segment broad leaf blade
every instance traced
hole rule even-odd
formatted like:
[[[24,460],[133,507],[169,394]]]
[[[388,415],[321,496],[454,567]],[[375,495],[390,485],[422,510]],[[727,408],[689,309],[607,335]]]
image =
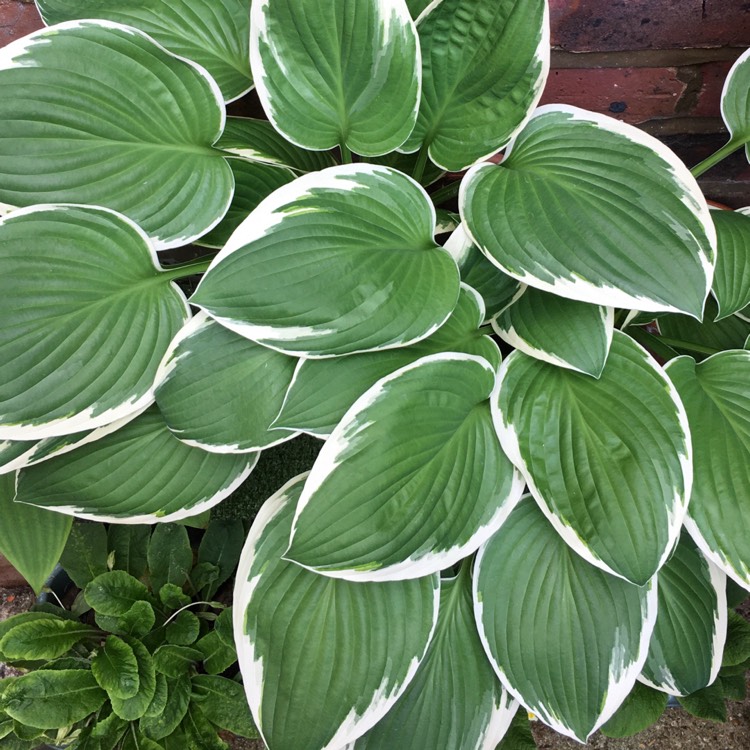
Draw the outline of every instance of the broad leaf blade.
[[[184,674],[174,678],[167,678],[167,700],[163,709],[157,716],[143,716],[139,722],[139,728],[150,740],[161,740],[171,734],[182,722],[189,710],[191,693],[191,679],[189,675]]]
[[[0,139],[0,203],[18,207],[44,203],[70,203],[99,205],[120,211],[143,227],[159,249],[187,244],[217,223],[229,205],[234,186],[230,168],[219,152],[211,148],[223,128],[225,112],[218,88],[204,70],[167,52],[142,32],[109,21],[71,21],[32,34],[4,48],[0,57],[0,119],[5,124]]]
[[[243,680],[254,719],[266,744],[293,750],[319,750],[323,747],[342,747],[364,733],[386,714],[412,679],[432,637],[439,603],[439,580],[437,575],[409,581],[361,585],[317,575],[281,559],[287,544],[295,507],[305,476],[294,479],[266,502],[254,523],[240,561],[235,592],[234,628]],[[362,646],[367,643],[367,659],[360,658]]]
[[[583,742],[613,714],[631,690],[645,660],[656,615],[656,586],[652,583],[642,589],[589,565],[560,539],[531,498],[520,503],[497,534],[478,553],[475,578],[475,610],[480,633],[489,656],[504,686],[537,716],[558,731]]]
[[[680,160],[653,137],[616,120],[572,107],[553,105],[541,107],[513,142],[512,149],[499,166],[485,164],[473,168],[462,185],[459,210],[471,236],[487,256],[506,273],[534,287],[583,302],[648,311],[682,311],[699,318],[713,278],[716,236],[706,202],[694,179]]]
[[[718,302],[718,319],[725,318],[745,308],[750,302],[750,216],[739,211],[712,210],[711,215],[717,231],[717,256],[716,271],[713,283],[713,292]]]
[[[420,83],[419,46],[415,27],[402,0],[335,0],[322,7],[317,0],[269,0],[253,3],[251,11],[251,65],[261,103],[271,122],[290,142],[315,150],[329,149],[341,144],[360,154],[374,156],[392,151],[403,143],[413,128],[417,113]]]
[[[187,531],[183,526],[176,524],[161,524],[154,529],[149,543],[147,556],[152,588],[157,591],[167,584],[182,586],[187,581],[193,559],[192,551]]]
[[[134,638],[126,638],[125,641],[133,652],[137,663],[138,681],[138,690],[132,697],[122,698],[110,694],[112,709],[117,716],[127,721],[134,721],[144,715],[156,693],[156,675],[153,658],[144,645],[138,640]]]
[[[52,660],[66,653],[76,644],[85,639],[97,636],[97,629],[74,620],[54,619],[42,619],[18,624],[0,640],[0,651],[8,660]]]
[[[121,699],[133,698],[138,692],[140,683],[138,669],[138,662],[132,648],[127,643],[117,636],[109,635],[101,648],[91,660],[91,670],[97,682],[109,695]]]
[[[145,571],[147,562],[147,548],[152,529],[149,525],[132,525],[112,524],[108,530],[108,551],[114,554],[113,568],[124,571],[139,579]]]
[[[601,727],[602,734],[608,737],[618,738],[631,736],[649,727],[661,717],[667,705],[668,698],[666,694],[637,682],[624,702],[611,718]]]
[[[524,475],[530,490],[561,537],[589,562],[640,585],[645,584],[663,564],[677,542],[691,487],[690,435],[684,409],[672,385],[650,355],[625,334],[615,332],[607,364],[599,380],[545,363],[515,351],[501,366],[497,398],[492,404],[502,447]]]
[[[722,116],[730,134],[730,141],[739,144],[750,142],[750,52],[746,51],[734,63],[725,81],[722,95],[721,106]],[[750,151],[746,144],[746,152],[750,160]]]
[[[258,732],[253,722],[247,703],[243,686],[235,681],[216,675],[203,675],[199,674],[192,677],[192,701],[199,705],[201,710],[208,719],[218,726],[242,737],[258,738]]]

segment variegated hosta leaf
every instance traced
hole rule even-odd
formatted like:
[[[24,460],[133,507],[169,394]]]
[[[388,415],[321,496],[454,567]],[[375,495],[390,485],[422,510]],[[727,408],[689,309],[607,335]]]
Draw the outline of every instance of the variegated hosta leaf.
[[[715,250],[715,232],[705,200],[694,178],[678,158],[653,137],[614,119],[572,107],[553,105],[541,107],[514,141],[501,165],[483,164],[472,169],[465,179],[460,200],[461,215],[472,237],[486,255],[505,272],[530,285],[568,298],[601,305],[651,311],[683,311],[699,318],[712,281]]]
[[[362,585],[320,576],[281,558],[288,542],[295,507],[305,479],[305,474],[292,480],[267,501],[255,519],[239,563],[234,596],[234,633],[243,681],[254,719],[268,747],[286,750],[314,750],[339,748],[358,738],[386,714],[412,680],[430,642],[438,615],[439,579],[437,575],[416,580]]]
[[[0,204],[17,207],[51,202],[101,205],[118,210],[141,225],[159,249],[187,244],[215,225],[227,210],[233,191],[233,176],[220,152],[212,148],[224,125],[224,106],[216,84],[203,69],[167,52],[142,32],[108,21],[72,21],[38,31],[7,46],[0,53]]]
[[[173,436],[156,407],[152,407],[117,431],[66,454],[20,471],[16,500],[95,520],[124,523],[148,523],[177,520],[201,513],[224,499],[247,477],[257,461],[258,454],[239,455],[210,453],[187,445]]]
[[[428,147],[430,159],[448,171],[458,171],[504,147],[539,101],[549,68],[549,20],[546,0],[442,0],[431,5],[419,18],[417,25],[422,55],[423,86],[417,124],[403,147],[406,152]]]
[[[496,368],[481,358],[469,354],[448,353],[427,356],[377,382],[357,400],[327,440],[313,467],[297,508],[288,558],[318,572],[351,580],[391,580],[421,576],[444,569],[473,552],[499,527],[521,495],[524,483],[502,450],[493,428],[489,398],[495,383]]]
[[[506,274],[484,256],[468,235],[464,224],[460,224],[447,240],[444,246],[458,264],[462,280],[479,292],[485,302],[485,321],[489,320],[507,307],[520,294],[522,286],[517,280]]]
[[[434,243],[435,212],[427,195],[413,180],[395,170],[363,164],[335,167],[304,176],[269,195],[237,230],[210,266],[191,301],[225,326],[260,343],[294,355],[325,356],[403,346],[429,336],[450,316],[459,294],[459,271],[448,253]]]
[[[234,453],[256,451],[293,438],[297,434],[286,430],[275,430],[269,428],[279,411],[296,366],[296,360],[279,352],[266,348],[223,327],[204,313],[200,313],[183,328],[174,341],[157,377],[156,402],[167,424],[176,437],[188,444],[213,452]]]
[[[14,212],[0,222],[0,321],[0,439],[34,440],[96,428],[138,411],[153,400],[153,379],[163,354],[189,314],[183,293],[171,281],[174,275],[160,270],[152,244],[139,228],[123,216],[102,208],[71,206],[41,206]]]
[[[307,151],[290,143],[266,120],[229,116],[227,120],[222,135],[215,145],[219,149],[238,155],[245,159],[289,168],[301,172],[317,171],[334,165],[335,161],[330,153],[324,152]]]
[[[750,50],[748,50],[734,63],[726,79],[722,93],[721,110],[724,121],[730,134],[730,141],[738,145],[750,143]],[[750,145],[746,145],[746,153],[750,161]]]
[[[264,109],[274,126],[293,143],[314,150],[330,149],[340,144],[359,154],[373,156],[393,151],[406,140],[416,121],[420,85],[419,44],[415,27],[403,0],[331,0],[323,5],[317,0],[265,0],[251,4],[251,65],[258,94]]]
[[[721,666],[727,626],[726,575],[703,556],[684,530],[675,552],[658,573],[658,613],[647,659],[640,678],[644,683],[670,694],[680,696],[688,695],[714,682]]]
[[[605,365],[614,330],[614,309],[568,299],[526,286],[524,293],[514,302],[492,320],[493,328],[500,338],[512,346],[530,356],[552,364],[581,372],[599,378]]]
[[[406,0],[406,3],[409,9],[411,16],[415,21],[423,11],[430,5],[432,0]]]
[[[750,352],[746,350],[722,352],[697,365],[690,357],[685,356],[672,360],[667,366],[667,371],[683,401],[691,427],[694,465],[694,485],[685,525],[702,551],[740,585],[750,590],[750,394],[747,389],[750,378]]]
[[[202,65],[218,83],[226,102],[237,99],[252,87],[249,58],[249,0],[35,0],[45,23],[52,24],[78,19],[103,19],[134,27],[146,33],[171,52]]]
[[[713,292],[718,302],[719,319],[727,317],[745,308],[750,302],[750,216],[739,211],[712,210],[711,213],[717,232],[718,247],[716,271],[713,283]]]
[[[589,565],[562,541],[529,497],[518,505],[501,529],[479,550],[475,575],[475,611],[480,634],[488,654],[505,687],[531,711],[557,731],[583,742],[617,710],[632,688],[644,662],[657,611],[656,586],[652,583],[640,588]]]
[[[534,359],[518,351],[510,355],[500,368],[498,392],[493,400],[494,416],[503,449],[524,475],[531,492],[562,538],[589,562],[639,585],[645,584],[663,564],[677,541],[690,492],[692,473],[688,424],[682,404],[669,380],[649,354],[624,333],[615,332],[606,366],[599,380]]]
[[[235,187],[233,198],[228,210],[219,224],[196,241],[198,245],[214,248],[222,248],[237,228],[258,205],[275,190],[292,181],[295,176],[290,170],[244,159],[231,157],[226,159],[230,166],[234,177]]]
[[[357,398],[381,378],[427,355],[446,351],[461,352],[482,357],[498,368],[500,361],[500,352],[494,341],[479,331],[484,315],[483,303],[477,292],[463,283],[458,304],[447,321],[431,336],[410,346],[378,352],[371,352],[335,358],[300,360],[274,426],[300,430],[319,436],[328,436]]]
[[[462,750],[469,747],[478,750],[494,750],[506,731],[515,714],[518,704],[502,687],[485,655],[474,620],[470,562],[465,561],[458,577],[441,580],[441,599],[437,627],[429,648],[416,674],[395,706],[366,734],[350,746],[350,750],[393,750],[398,747],[413,750]]]

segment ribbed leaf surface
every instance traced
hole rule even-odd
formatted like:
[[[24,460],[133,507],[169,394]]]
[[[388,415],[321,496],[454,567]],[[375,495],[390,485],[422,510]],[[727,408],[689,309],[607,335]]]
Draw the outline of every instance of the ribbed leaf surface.
[[[606,362],[614,330],[614,309],[571,300],[527,286],[522,296],[492,320],[494,331],[510,345],[532,357],[596,377],[600,376]]]
[[[613,714],[631,690],[646,657],[649,640],[656,616],[656,586],[639,588],[589,565],[562,541],[531,498],[521,502],[497,534],[482,547],[477,558],[475,578],[475,612],[483,643],[504,686],[532,712],[559,732],[583,742]]]
[[[726,576],[721,570],[703,556],[687,533],[684,531],[674,554],[658,573],[658,614],[645,665],[640,679],[653,687],[673,695],[684,696],[701,689],[714,682],[720,669],[727,627]]]
[[[252,87],[249,58],[249,0],[37,0],[37,5],[46,24],[53,24],[78,19],[102,19],[116,22],[140,29],[171,52],[191,60],[203,66],[217,82],[226,102],[238,98]]]
[[[156,408],[152,407],[120,430],[70,453],[22,470],[19,476],[17,500],[96,520],[129,523],[141,523],[174,520],[199,514],[230,494],[249,474],[257,460],[257,454],[225,455],[210,453],[186,445],[173,436]]]
[[[303,359],[299,361],[281,410],[273,426],[300,430],[320,436],[328,436],[357,398],[378,380],[424,356],[445,351],[461,352],[482,357],[495,366],[499,366],[500,353],[495,342],[478,330],[484,316],[481,297],[472,289],[463,284],[458,303],[448,320],[431,336],[408,347],[325,359]]]
[[[483,359],[471,355],[452,353],[427,356],[377,382],[355,402],[324,446],[313,467],[298,506],[290,548],[286,554],[289,559],[323,573],[352,580],[388,580],[416,577],[445,569],[477,549],[501,524],[523,491],[520,477],[504,454],[493,429],[489,398],[495,383],[495,368]]]
[[[750,375],[750,351],[721,352],[697,365],[690,357],[679,357],[668,364],[667,371],[684,403],[691,426],[694,468],[694,483],[686,526],[702,551],[740,585],[750,589],[750,397],[747,386]]]
[[[478,165],[466,176],[460,200],[461,216],[474,240],[488,257],[507,273],[532,286],[573,299],[601,305],[653,311],[683,311],[699,318],[713,276],[715,233],[706,202],[695,181],[681,161],[655,139],[634,128],[607,117],[561,105],[541,107],[516,138],[501,165]]]
[[[224,106],[216,84],[203,70],[165,51],[140,31],[106,21],[73,21],[36,32],[5,47],[0,54],[0,187],[0,202],[16,207],[44,203],[71,203],[101,205],[121,212],[141,225],[160,249],[185,244],[204,233],[220,219],[229,205],[233,188],[232,172],[220,152],[212,148],[224,125]]]
[[[713,283],[713,292],[718,302],[719,310],[719,318],[724,318],[741,310],[750,304],[750,216],[739,211],[717,211],[710,212],[717,231],[717,256],[716,271]]]
[[[203,278],[191,302],[207,310],[210,315],[239,334],[281,351],[312,356],[325,356],[407,345],[432,334],[448,317],[457,302],[460,281],[457,267],[447,252],[434,243],[435,214],[426,192],[409,178],[395,170],[363,164],[330,168],[298,179],[269,196],[236,231]]]
[[[251,65],[259,97],[266,113],[276,128],[295,144],[315,150],[329,149],[343,143],[355,153],[373,156],[393,151],[405,141],[415,124],[420,86],[419,47],[416,30],[403,0],[331,0],[324,4],[314,0],[265,0],[251,4]]]
[[[680,399],[654,360],[628,336],[616,331],[605,368],[598,380],[514,352],[501,366],[499,392],[493,404],[497,428],[504,450],[525,476],[530,490],[562,538],[589,562],[640,585],[645,584],[662,565],[676,543],[690,492],[692,474],[688,425]]]
[[[183,294],[157,264],[153,248],[141,231],[124,217],[107,210],[88,207],[48,206],[15,212],[0,221],[0,262],[4,271],[0,277],[0,415],[0,438],[31,440],[93,429],[137,411],[153,400],[152,386],[157,367],[171,340],[189,315]]]
[[[403,148],[406,152],[428,147],[430,159],[448,171],[458,171],[504,147],[539,101],[549,68],[549,32],[546,0],[442,0],[434,4],[419,19],[418,28],[422,57],[423,85],[417,124]]]
[[[750,142],[750,51],[745,51],[733,65],[725,81],[722,94],[721,109],[723,118],[729,132],[731,140],[738,144]],[[750,146],[746,145],[746,152],[750,160]]]
[[[270,426],[279,411],[296,366],[296,359],[261,346],[225,328],[203,313],[199,313],[181,332],[173,344],[158,380],[156,402],[170,430],[181,440],[205,450],[226,453],[246,452],[260,449],[291,439],[296,434],[285,430],[271,430]]]
[[[287,545],[294,511],[305,476],[295,478],[266,502],[255,520],[240,561],[235,587],[234,625],[239,661],[249,704],[256,723],[268,747],[289,750],[315,750],[340,748],[366,732],[389,710],[413,678],[429,644],[438,614],[439,580],[437,575],[409,581],[361,585],[314,574],[281,558]]]

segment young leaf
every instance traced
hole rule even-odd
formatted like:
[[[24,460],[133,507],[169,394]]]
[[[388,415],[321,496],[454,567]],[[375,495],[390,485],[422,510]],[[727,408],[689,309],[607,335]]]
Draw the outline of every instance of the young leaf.
[[[134,525],[112,524],[108,530],[108,550],[114,554],[114,569],[125,571],[136,578],[140,578],[146,570],[148,541],[153,527],[146,525]]]
[[[690,435],[682,404],[673,387],[651,356],[628,336],[618,331],[614,336],[606,366],[598,380],[514,352],[501,366],[497,392],[493,402],[495,422],[503,449],[524,474],[530,490],[561,537],[589,562],[639,585],[645,584],[667,559],[677,541],[691,486]]]
[[[179,676],[167,679],[167,701],[162,711],[157,716],[143,716],[139,722],[139,729],[145,736],[152,740],[160,740],[172,733],[184,719],[189,707],[191,694],[191,680],[187,673]]]
[[[158,524],[154,530],[149,543],[147,556],[152,590],[160,590],[167,582],[181,587],[186,581],[193,561],[192,550],[186,529],[182,526],[175,524]]]
[[[46,618],[20,623],[14,627],[0,639],[0,651],[8,660],[43,660],[54,659],[66,653],[76,644],[85,639],[97,636],[98,632],[95,628],[76,621]]]
[[[243,686],[235,681],[220,676],[196,674],[192,679],[192,701],[198,705],[205,716],[214,724],[239,736],[249,738],[258,738],[258,732],[253,721],[248,705]]]
[[[659,720],[667,705],[668,697],[666,693],[659,691],[637,682],[623,703],[613,716],[601,727],[602,734],[608,737],[617,738],[628,737],[642,731]]]
[[[750,216],[740,211],[711,210],[711,214],[717,233],[717,257],[716,270],[712,289],[718,303],[718,319],[722,319],[742,310],[750,303]]]
[[[190,603],[190,596],[184,593],[181,587],[174,584],[167,583],[159,589],[159,600],[168,610],[176,610]]]
[[[227,580],[234,574],[245,540],[245,535],[243,527],[235,521],[227,520],[213,520],[209,525],[199,545],[197,559],[199,564],[204,562],[216,565],[219,570],[218,578],[214,583],[208,598]]]
[[[107,572],[107,533],[105,527],[101,524],[75,520],[73,524],[65,547],[60,559],[62,567],[78,588],[83,590],[92,581],[98,576]]]
[[[137,639],[127,637],[123,639],[133,652],[137,662],[138,680],[138,691],[134,696],[127,698],[120,698],[114,695],[110,695],[111,704],[115,714],[126,721],[134,721],[144,715],[155,696],[156,690],[156,672],[154,662],[149,652]]]
[[[91,670],[98,684],[111,696],[121,699],[133,698],[138,692],[140,683],[138,671],[138,663],[132,648],[127,643],[117,636],[112,635],[107,637],[104,644],[91,660]]]

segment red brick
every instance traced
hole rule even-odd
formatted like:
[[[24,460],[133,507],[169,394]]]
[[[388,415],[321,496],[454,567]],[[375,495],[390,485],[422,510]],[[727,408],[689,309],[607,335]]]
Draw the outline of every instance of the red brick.
[[[698,91],[696,100],[685,114],[698,117],[719,117],[721,97],[725,80],[731,67],[732,62],[715,62],[700,66],[699,72],[700,78],[700,87]]]
[[[44,26],[34,3],[22,3],[17,0],[0,0],[0,48]]]
[[[550,0],[553,44],[569,51],[596,51],[731,46],[747,46],[750,42],[750,4],[745,0]]]

